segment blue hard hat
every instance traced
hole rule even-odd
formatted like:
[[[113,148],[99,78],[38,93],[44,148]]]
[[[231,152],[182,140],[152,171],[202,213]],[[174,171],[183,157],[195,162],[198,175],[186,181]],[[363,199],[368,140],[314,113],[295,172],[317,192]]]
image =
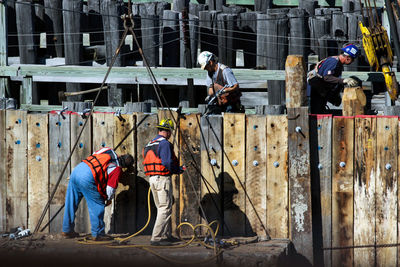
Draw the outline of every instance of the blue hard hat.
[[[352,44],[349,44],[347,45],[341,49],[344,53],[344,54],[349,56],[353,58],[358,58],[356,57],[360,55],[360,51],[359,49],[356,45]]]

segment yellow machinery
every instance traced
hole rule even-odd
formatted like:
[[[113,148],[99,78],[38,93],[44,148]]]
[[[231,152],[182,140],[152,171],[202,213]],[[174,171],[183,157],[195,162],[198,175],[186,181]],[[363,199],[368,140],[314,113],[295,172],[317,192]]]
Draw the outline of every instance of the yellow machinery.
[[[397,100],[398,90],[398,86],[395,74],[392,70],[393,60],[393,55],[389,40],[386,29],[380,24],[378,17],[375,20],[368,0],[368,5],[364,5],[368,8],[367,9],[369,26],[366,28],[360,20],[359,25],[363,38],[363,47],[369,62],[370,66],[374,68],[375,71],[382,71],[385,79],[386,87],[392,101]],[[363,17],[365,22],[364,12],[362,12]],[[376,4],[374,0],[375,6],[376,11]]]

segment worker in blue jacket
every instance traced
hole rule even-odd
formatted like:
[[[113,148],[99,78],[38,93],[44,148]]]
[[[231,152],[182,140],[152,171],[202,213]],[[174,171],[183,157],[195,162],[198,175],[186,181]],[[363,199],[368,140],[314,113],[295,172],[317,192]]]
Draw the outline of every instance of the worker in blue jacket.
[[[340,92],[343,91],[344,85],[351,87],[359,86],[357,79],[351,78],[341,78],[343,69],[343,65],[349,65],[359,56],[360,52],[357,46],[353,44],[349,44],[342,48],[342,52],[341,55],[329,57],[317,63],[316,67],[308,73],[307,80],[310,90],[309,95],[311,98],[311,113],[316,114],[327,113],[326,104],[329,102],[336,106],[340,106],[341,100]]]

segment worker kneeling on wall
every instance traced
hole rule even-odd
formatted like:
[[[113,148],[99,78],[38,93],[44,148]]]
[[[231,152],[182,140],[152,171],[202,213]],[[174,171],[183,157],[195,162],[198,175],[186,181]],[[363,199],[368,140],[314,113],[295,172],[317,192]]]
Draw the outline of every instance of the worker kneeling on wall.
[[[71,174],[67,190],[65,202],[65,209],[63,221],[63,236],[69,238],[77,237],[78,235],[74,230],[75,213],[83,196],[86,200],[90,217],[92,237],[94,241],[110,240],[111,238],[105,235],[105,230],[104,215],[105,207],[110,204],[123,173],[121,168],[127,168],[132,166],[134,162],[132,155],[128,154],[119,156],[110,148],[102,148],[91,155],[75,167]]]
[[[157,208],[157,215],[151,238],[151,245],[158,246],[167,246],[178,240],[172,236],[171,221],[171,217],[173,201],[173,192],[171,175],[183,173],[186,168],[184,165],[179,166],[178,160],[173,150],[173,146],[168,140],[171,136],[171,132],[174,128],[173,122],[169,119],[164,119],[156,126],[158,129],[158,135],[147,144],[143,150],[143,162],[145,174],[146,176],[150,176],[149,181],[154,201]]]
[[[351,87],[359,86],[359,82],[353,78],[348,78],[342,79],[341,77],[343,69],[343,65],[349,65],[359,56],[360,52],[357,46],[353,44],[343,46],[341,55],[326,58],[317,63],[316,67],[308,73],[307,80],[310,90],[309,94],[311,98],[311,113],[318,114],[327,113],[326,104],[329,102],[336,106],[340,106],[341,102],[340,92],[343,91],[344,85]]]

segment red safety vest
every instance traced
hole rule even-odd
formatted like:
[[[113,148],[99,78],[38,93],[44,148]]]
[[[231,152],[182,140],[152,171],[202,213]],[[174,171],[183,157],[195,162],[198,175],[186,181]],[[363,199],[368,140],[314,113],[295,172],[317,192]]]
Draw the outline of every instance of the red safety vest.
[[[145,175],[148,176],[161,175],[166,176],[171,175],[170,171],[164,166],[162,165],[162,161],[160,157],[158,155],[158,151],[159,143],[165,139],[164,137],[160,137],[160,138],[150,141],[143,150],[142,154],[143,154],[144,161],[143,162]]]
[[[111,148],[104,148],[97,151],[85,159],[83,160],[90,168],[97,186],[98,191],[103,198],[107,200],[107,195],[106,191],[108,179],[109,178],[108,174],[107,169],[112,158],[111,153]]]

